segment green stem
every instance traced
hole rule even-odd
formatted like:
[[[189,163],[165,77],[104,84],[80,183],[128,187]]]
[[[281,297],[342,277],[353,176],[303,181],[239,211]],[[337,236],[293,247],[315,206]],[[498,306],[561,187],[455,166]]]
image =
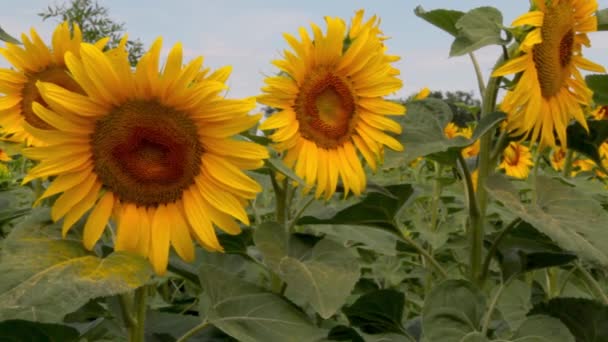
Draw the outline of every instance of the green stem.
[[[431,217],[430,232],[436,232],[438,225],[438,219],[439,205],[441,198],[442,186],[440,178],[442,173],[442,165],[437,162],[434,163],[435,169],[435,178],[433,188],[433,194],[431,206]]]
[[[176,340],[176,342],[185,342],[191,337],[192,337],[208,326],[209,322],[205,319],[202,323],[194,327],[185,333],[181,337]]]
[[[475,74],[477,79],[479,91],[480,91],[480,95],[484,94],[486,89],[484,82],[484,78],[479,64],[474,54],[475,53],[469,53],[469,56],[473,65],[475,70]]]
[[[427,252],[423,247],[418,244],[407,234],[407,230],[402,223],[395,219],[394,224],[398,229],[400,233],[400,237],[402,240],[410,245],[420,253],[425,259],[431,263],[436,270],[441,276],[443,278],[448,278],[448,274],[445,270],[434,257]]]
[[[564,163],[562,170],[562,176],[565,178],[569,178],[572,169],[574,157],[574,150],[570,149],[567,149],[567,150]]]
[[[133,329],[132,339],[131,342],[145,342],[144,338],[145,328],[145,319],[147,308],[147,286],[143,286],[135,290],[135,299],[134,303],[135,309],[135,317],[136,325]]]
[[[604,291],[601,286],[597,281],[580,263],[575,263],[578,270],[582,275],[585,281],[590,288],[594,291],[597,298],[602,300],[605,305],[608,305],[608,295]]]
[[[311,196],[306,202],[295,214],[291,219],[289,224],[288,227],[288,231],[291,232],[296,224],[297,221],[300,217],[305,211],[314,201],[315,200],[314,196]]]
[[[286,216],[286,193],[285,189],[281,187],[278,183],[276,179],[276,173],[271,171],[270,176],[273,189],[275,193],[276,205],[276,218],[277,222],[284,224]]]
[[[508,140],[508,135],[507,131],[503,130],[500,135],[492,150],[491,154],[490,163],[491,165],[495,165],[498,161],[499,158],[501,154],[508,144],[507,142]]]
[[[124,324],[127,330],[131,331],[133,327],[137,324],[132,312],[133,302],[131,295],[131,293],[124,293],[119,296],[119,300],[121,312]]]
[[[511,231],[521,222],[521,218],[516,218],[518,219],[513,220],[509,225],[502,230],[493,242],[485,257],[482,268],[481,278],[480,279],[480,283],[483,284],[487,278],[489,271],[489,267],[492,259],[495,255],[501,242],[507,235]]]
[[[483,231],[482,220],[475,194],[475,189],[469,169],[463,156],[459,154],[457,159],[459,168],[463,178],[465,187],[465,196],[467,200],[467,205],[469,213],[469,237],[471,249],[470,252],[470,279],[473,283],[477,283],[479,281],[481,273],[482,252],[483,242]]]
[[[490,324],[492,315],[500,297],[501,296],[504,289],[506,288],[507,284],[503,283],[504,284],[501,284],[491,301],[488,309],[484,317],[481,329],[482,336],[486,336],[489,325]],[[509,278],[512,279],[514,278]]]

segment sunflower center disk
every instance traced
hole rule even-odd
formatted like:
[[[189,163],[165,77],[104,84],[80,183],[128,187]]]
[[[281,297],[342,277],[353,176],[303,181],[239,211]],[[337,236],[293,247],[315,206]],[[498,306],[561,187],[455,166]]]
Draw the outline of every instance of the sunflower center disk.
[[[37,102],[46,107],[48,106],[41,96],[36,86],[36,82],[40,81],[53,83],[73,92],[84,93],[82,89],[69,75],[65,67],[52,66],[48,68],[36,73],[28,75],[28,81],[25,85],[22,91],[23,98],[21,111],[26,122],[34,127],[42,129],[54,129],[35,114],[32,109],[32,103]]]
[[[334,148],[349,139],[354,128],[354,120],[356,116],[356,105],[352,90],[346,80],[323,69],[313,74],[304,82],[296,100],[295,108],[296,116],[299,122],[302,136],[307,139],[313,141],[318,145],[325,148]]]
[[[575,37],[573,29],[574,25],[573,8],[569,1],[563,1],[553,6],[548,6],[541,29],[543,42],[534,46],[533,51],[533,60],[538,72],[538,79],[543,97],[548,98],[557,94],[564,85],[564,83],[570,75],[569,69],[574,50],[574,39]]]
[[[183,191],[193,183],[200,170],[203,149],[199,141],[196,125],[186,114],[164,106],[155,101],[156,100],[128,102],[113,110],[109,115],[97,122],[92,138],[92,144],[95,171],[104,185],[112,190],[121,200],[143,206],[155,206],[159,204],[173,202],[180,199]]]

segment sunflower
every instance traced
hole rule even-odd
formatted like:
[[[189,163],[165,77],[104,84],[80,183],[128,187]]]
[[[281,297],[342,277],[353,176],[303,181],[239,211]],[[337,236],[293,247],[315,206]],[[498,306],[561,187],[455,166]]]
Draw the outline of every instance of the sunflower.
[[[582,47],[591,45],[586,33],[597,31],[597,19],[595,15],[598,5],[596,0],[533,0],[536,9],[521,16],[513,22],[513,26],[529,25],[533,28],[526,36],[520,46],[521,55],[511,60],[493,72],[493,77],[522,73],[516,86],[506,94],[500,109],[509,114],[507,128],[515,134],[528,134],[532,141],[540,140],[541,146],[556,146],[555,135],[556,133],[561,145],[567,146],[566,128],[572,117],[587,128],[582,105],[587,106],[591,100],[592,93],[587,87],[579,69],[597,72],[606,72],[603,67],[584,58],[581,53]]]
[[[558,171],[562,171],[565,162],[566,156],[566,150],[562,147],[557,147],[552,150],[551,155],[550,161],[552,166],[554,170]]]
[[[501,163],[498,168],[500,169],[504,169],[507,175],[520,179],[524,179],[528,177],[530,169],[534,164],[532,160],[532,156],[529,148],[521,144],[512,141],[503,152],[503,158]]]
[[[73,34],[70,33],[69,25],[65,22],[55,28],[52,39],[52,49],[48,48],[33,28],[30,32],[31,38],[22,33],[23,47],[6,42],[6,48],[0,48],[0,52],[15,69],[0,69],[0,93],[6,94],[0,98],[0,130],[6,134],[13,134],[13,140],[23,141],[30,145],[38,145],[42,144],[24,130],[24,122],[41,129],[48,129],[52,127],[37,116],[32,109],[32,103],[36,102],[46,105],[40,95],[36,85],[38,81],[54,83],[75,92],[83,92],[78,84],[68,75],[64,60],[65,53],[70,52],[78,56],[78,49],[82,39],[82,34],[77,24],[73,25]],[[94,45],[101,49],[107,43],[107,39],[103,39]]]
[[[315,196],[330,198],[335,191],[339,178],[343,183],[346,195],[350,191],[359,196],[366,187],[366,176],[359,157],[359,152],[371,168],[375,171],[383,153],[384,145],[399,152],[403,149],[402,145],[384,131],[398,134],[403,130],[398,123],[385,116],[390,115],[404,115],[405,109],[402,105],[382,99],[386,95],[401,89],[402,81],[396,77],[400,72],[390,64],[400,58],[385,54],[384,38],[378,26],[380,21],[374,16],[367,21],[362,20],[364,13],[360,9],[351,21],[350,30],[341,18],[326,17],[327,31],[325,35],[317,25],[312,24],[312,38],[304,27],[299,30],[300,40],[289,34],[283,35],[293,50],[284,52],[284,59],[272,62],[282,71],[279,75],[265,80],[264,94],[257,98],[260,103],[280,109],[261,124],[260,129],[275,131],[270,137],[277,151],[284,152],[284,163],[306,182],[308,189],[316,184]]]
[[[11,161],[12,160],[10,156],[2,149],[0,149],[0,161],[7,162]]]
[[[202,56],[182,66],[182,44],[176,44],[170,51],[164,68],[158,72],[162,41],[158,39],[140,60],[135,70],[131,69],[126,51],[122,49],[106,55],[90,44],[81,43],[79,59],[71,52],[66,53],[66,63],[75,83],[85,91],[86,96],[47,82],[37,82],[41,96],[51,109],[34,102],[33,111],[54,130],[45,130],[29,125],[25,126],[34,137],[46,141],[49,146],[29,148],[24,151],[26,155],[41,162],[29,172],[24,182],[37,178],[58,175],[40,199],[60,193],[51,210],[53,220],[63,219],[63,235],[87,212],[91,210],[84,226],[83,238],[85,247],[91,249],[99,239],[111,217],[117,220],[115,249],[135,252],[149,258],[156,272],[162,275],[166,269],[170,244],[182,259],[189,261],[194,258],[192,236],[208,250],[223,251],[214,230],[214,225],[229,234],[240,234],[240,226],[235,220],[250,224],[243,205],[261,190],[261,186],[242,171],[259,168],[268,154],[264,147],[248,141],[236,140],[233,136],[254,126],[261,117],[247,115],[255,106],[255,98],[239,100],[225,99],[218,94],[226,88],[224,82],[203,78],[194,83],[202,64]]]
[[[608,105],[603,105],[605,106],[599,106],[592,114],[595,120],[608,120]]]

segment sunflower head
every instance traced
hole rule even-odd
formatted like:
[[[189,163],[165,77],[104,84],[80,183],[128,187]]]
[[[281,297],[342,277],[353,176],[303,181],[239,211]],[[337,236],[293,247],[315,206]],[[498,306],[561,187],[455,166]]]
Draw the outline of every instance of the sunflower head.
[[[81,88],[68,74],[64,59],[65,52],[71,52],[77,56],[79,52],[79,45],[82,41],[82,34],[77,24],[73,24],[73,33],[71,33],[68,23],[64,22],[58,25],[53,34],[51,50],[44,43],[35,30],[31,29],[29,38],[25,33],[21,37],[23,46],[7,43],[5,48],[0,48],[0,53],[15,69],[0,69],[0,93],[5,95],[0,98],[0,129],[7,134],[12,134],[20,141],[24,141],[30,145],[44,144],[34,138],[23,129],[25,124],[48,130],[51,126],[37,116],[31,108],[34,101],[47,106],[35,85],[39,81],[53,83],[75,92],[82,92]],[[102,39],[95,45],[99,48],[103,47],[108,39]]]
[[[511,142],[503,152],[503,156],[501,164],[499,166],[500,169],[504,169],[506,174],[514,178],[523,179],[527,178],[530,170],[533,165],[532,156],[529,148],[519,143]]]
[[[605,106],[599,106],[592,114],[595,120],[608,120],[608,105],[603,105]]]
[[[521,44],[519,56],[512,59],[495,71],[492,76],[503,76],[511,74],[521,74],[518,83],[506,95],[500,108],[509,115],[507,129],[518,135],[530,135],[532,141],[539,140],[542,146],[556,146],[555,134],[561,145],[567,146],[566,127],[573,118],[587,128],[582,106],[586,106],[590,102],[592,93],[587,87],[579,69],[583,69],[596,72],[606,72],[603,67],[582,57],[582,46],[591,46],[587,33],[597,31],[597,19],[595,15],[598,5],[596,0],[534,0],[535,9],[519,17],[513,22],[513,26],[527,25],[532,27]]]
[[[12,160],[10,156],[2,149],[0,149],[0,161],[7,162],[11,161]]]
[[[257,98],[260,103],[277,108],[277,112],[263,122],[260,127],[264,130],[274,130],[270,136],[277,151],[285,153],[284,162],[296,172],[307,184],[308,189],[316,185],[316,196],[332,197],[339,179],[343,183],[346,195],[350,191],[358,195],[366,188],[366,178],[359,155],[375,170],[382,155],[384,146],[400,151],[403,147],[392,137],[384,132],[401,133],[401,126],[385,116],[390,115],[403,115],[405,110],[402,105],[384,100],[383,97],[401,88],[402,83],[397,77],[400,72],[390,64],[399,58],[386,54],[385,38],[379,28],[379,21],[375,16],[365,22],[362,11],[358,11],[347,29],[346,23],[340,18],[326,17],[327,33],[313,23],[311,36],[304,27],[299,29],[299,39],[289,34],[284,35],[292,50],[285,50],[283,59],[272,62],[282,71],[279,75],[265,79],[264,94]]]
[[[171,50],[163,69],[158,71],[162,42],[158,39],[140,60],[135,70],[130,67],[127,52],[120,48],[105,54],[91,44],[81,43],[78,56],[70,51],[66,55],[66,65],[74,82],[83,90],[84,94],[47,82],[36,82],[41,96],[49,108],[35,102],[32,109],[52,130],[41,129],[31,125],[26,128],[34,137],[47,142],[48,146],[25,149],[24,154],[41,162],[30,171],[24,182],[37,178],[57,176],[40,199],[60,193],[50,213],[55,221],[63,218],[64,235],[86,212],[90,211],[84,227],[84,245],[91,249],[101,236],[109,219],[117,220],[115,249],[135,252],[149,258],[157,273],[162,274],[166,268],[170,245],[184,261],[194,259],[193,238],[209,250],[222,251],[213,227],[217,227],[230,234],[238,234],[241,228],[235,220],[250,224],[244,205],[262,189],[243,170],[259,168],[268,154],[265,148],[251,142],[233,139],[235,135],[252,127],[260,118],[248,114],[255,106],[255,99],[229,100],[220,95],[225,88],[225,72],[198,78],[202,63],[202,56],[182,65],[182,44],[176,44]]]

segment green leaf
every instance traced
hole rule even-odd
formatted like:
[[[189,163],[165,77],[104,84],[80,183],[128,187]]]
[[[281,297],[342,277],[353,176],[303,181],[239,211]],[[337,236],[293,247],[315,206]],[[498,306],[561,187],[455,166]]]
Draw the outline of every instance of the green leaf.
[[[279,266],[280,276],[287,284],[287,296],[297,303],[309,303],[322,318],[326,319],[334,315],[345,302],[353,289],[360,276],[360,268],[355,251],[328,239],[323,239],[316,244],[312,250],[310,258],[298,259],[290,257],[283,258]]]
[[[563,324],[560,320],[549,316],[541,315],[532,315],[523,321],[515,334],[510,338],[514,342],[575,342],[574,336],[572,335],[567,326]]]
[[[529,285],[518,279],[513,279],[502,291],[502,292],[498,298],[497,308],[501,313],[504,319],[508,324],[512,331],[516,331],[526,319],[526,315],[532,307],[531,298],[531,290]]]
[[[75,342],[79,340],[79,334],[78,330],[68,326],[56,324],[49,324],[39,323],[21,320],[9,320],[0,322],[0,340],[6,342],[20,342],[25,341],[48,342]]]
[[[489,45],[508,45],[509,39],[505,40],[501,37],[503,17],[501,13],[498,9],[491,7],[479,7],[468,12],[461,17],[455,25],[458,30],[458,33],[451,47],[450,56],[460,56],[474,51]]]
[[[297,176],[293,170],[286,166],[280,158],[270,158],[265,160],[267,166],[291,179],[291,180],[295,181],[301,185],[307,184],[298,176]]]
[[[370,292],[365,294],[360,297],[350,306],[343,308],[343,311],[348,318],[351,325],[359,327],[364,333],[375,334],[390,332],[401,333],[402,335],[405,330],[401,323],[403,318],[405,303],[405,297],[403,293],[392,289],[383,289]]]
[[[560,248],[546,235],[539,232],[527,222],[522,222],[506,236],[502,240],[498,247],[498,251],[497,255],[502,271],[503,279],[507,279],[517,274],[537,269],[563,265],[568,263],[578,258],[575,254],[567,252]]]
[[[381,254],[392,256],[396,256],[396,243],[398,239],[394,233],[384,229],[380,229],[376,227],[360,225],[326,224],[312,224],[301,227],[306,231],[311,231],[317,234],[324,234],[332,239],[341,243],[345,246],[353,246],[375,252]]]
[[[603,9],[598,11],[596,14],[598,22],[598,25],[597,30],[600,31],[608,31],[608,7],[607,9]]]
[[[597,166],[603,169],[601,158],[599,151],[600,146],[608,139],[608,120],[590,120],[586,122],[590,130],[588,132],[580,123],[576,122],[567,127],[568,148],[570,148],[585,155],[595,162]]]
[[[586,76],[586,82],[588,86],[594,93],[593,97],[593,101],[598,105],[608,105],[608,75],[602,74],[600,75],[590,75]]]
[[[3,244],[0,256],[0,272],[3,276],[0,285],[0,320],[14,318],[50,323],[61,322],[65,315],[76,310],[93,298],[112,295],[130,291],[143,285],[150,277],[152,273],[149,263],[141,257],[120,252],[116,252],[103,259],[89,253],[83,247],[80,241],[64,240],[59,237],[45,236],[45,232],[42,228],[52,231],[53,226],[26,220],[12,231]]]
[[[421,6],[417,6],[414,12],[417,16],[439,28],[449,33],[455,37],[458,33],[458,29],[456,28],[456,24],[460,18],[464,15],[464,12],[454,10],[438,9],[429,11],[425,11]]]
[[[204,291],[204,295],[209,302],[210,306],[207,316],[208,321],[239,341],[247,342],[268,341],[313,341],[326,336],[328,331],[314,326],[309,320],[307,316],[290,303],[279,296],[268,292],[250,283],[243,281],[214,265],[208,264],[203,264],[200,270],[200,279]]]
[[[555,298],[545,303],[542,303],[534,307],[529,314],[545,314],[560,319],[562,323],[566,325],[575,338],[577,342],[603,342],[608,341],[608,307],[592,300],[577,298]]]
[[[446,342],[458,342],[468,334],[476,332],[484,315],[486,307],[486,302],[484,297],[477,288],[467,281],[461,280],[448,280],[441,283],[430,291],[424,303],[422,317],[423,335],[426,341],[433,342],[437,341]]]
[[[319,218],[311,216],[302,217],[297,223],[301,225],[314,224],[338,224],[361,225],[375,226],[392,228],[394,216],[398,211],[415,193],[414,188],[409,184],[402,184],[385,187],[391,193],[390,197],[380,193],[370,193],[360,202],[344,209],[340,211],[330,218]]]
[[[17,44],[21,44],[18,40],[10,35],[0,27],[0,40],[4,41],[8,43]]]
[[[503,204],[510,211],[532,225],[536,229],[550,237],[559,246],[564,249],[575,253],[580,257],[604,266],[608,266],[608,214],[599,203],[577,189],[545,176],[538,176],[536,180],[536,202],[528,204],[521,202],[516,188],[503,175],[494,175],[486,180],[486,187],[491,196]]]
[[[489,115],[482,120],[470,140],[460,135],[451,139],[445,136],[444,129],[452,119],[453,113],[448,104],[440,99],[430,98],[408,104],[408,114],[400,118],[403,132],[397,139],[405,146],[405,151],[399,153],[387,151],[386,156],[385,168],[392,168],[407,164],[419,157],[442,153],[440,162],[453,164],[462,149],[473,144],[478,139],[492,129],[506,117],[504,113],[497,112]]]

